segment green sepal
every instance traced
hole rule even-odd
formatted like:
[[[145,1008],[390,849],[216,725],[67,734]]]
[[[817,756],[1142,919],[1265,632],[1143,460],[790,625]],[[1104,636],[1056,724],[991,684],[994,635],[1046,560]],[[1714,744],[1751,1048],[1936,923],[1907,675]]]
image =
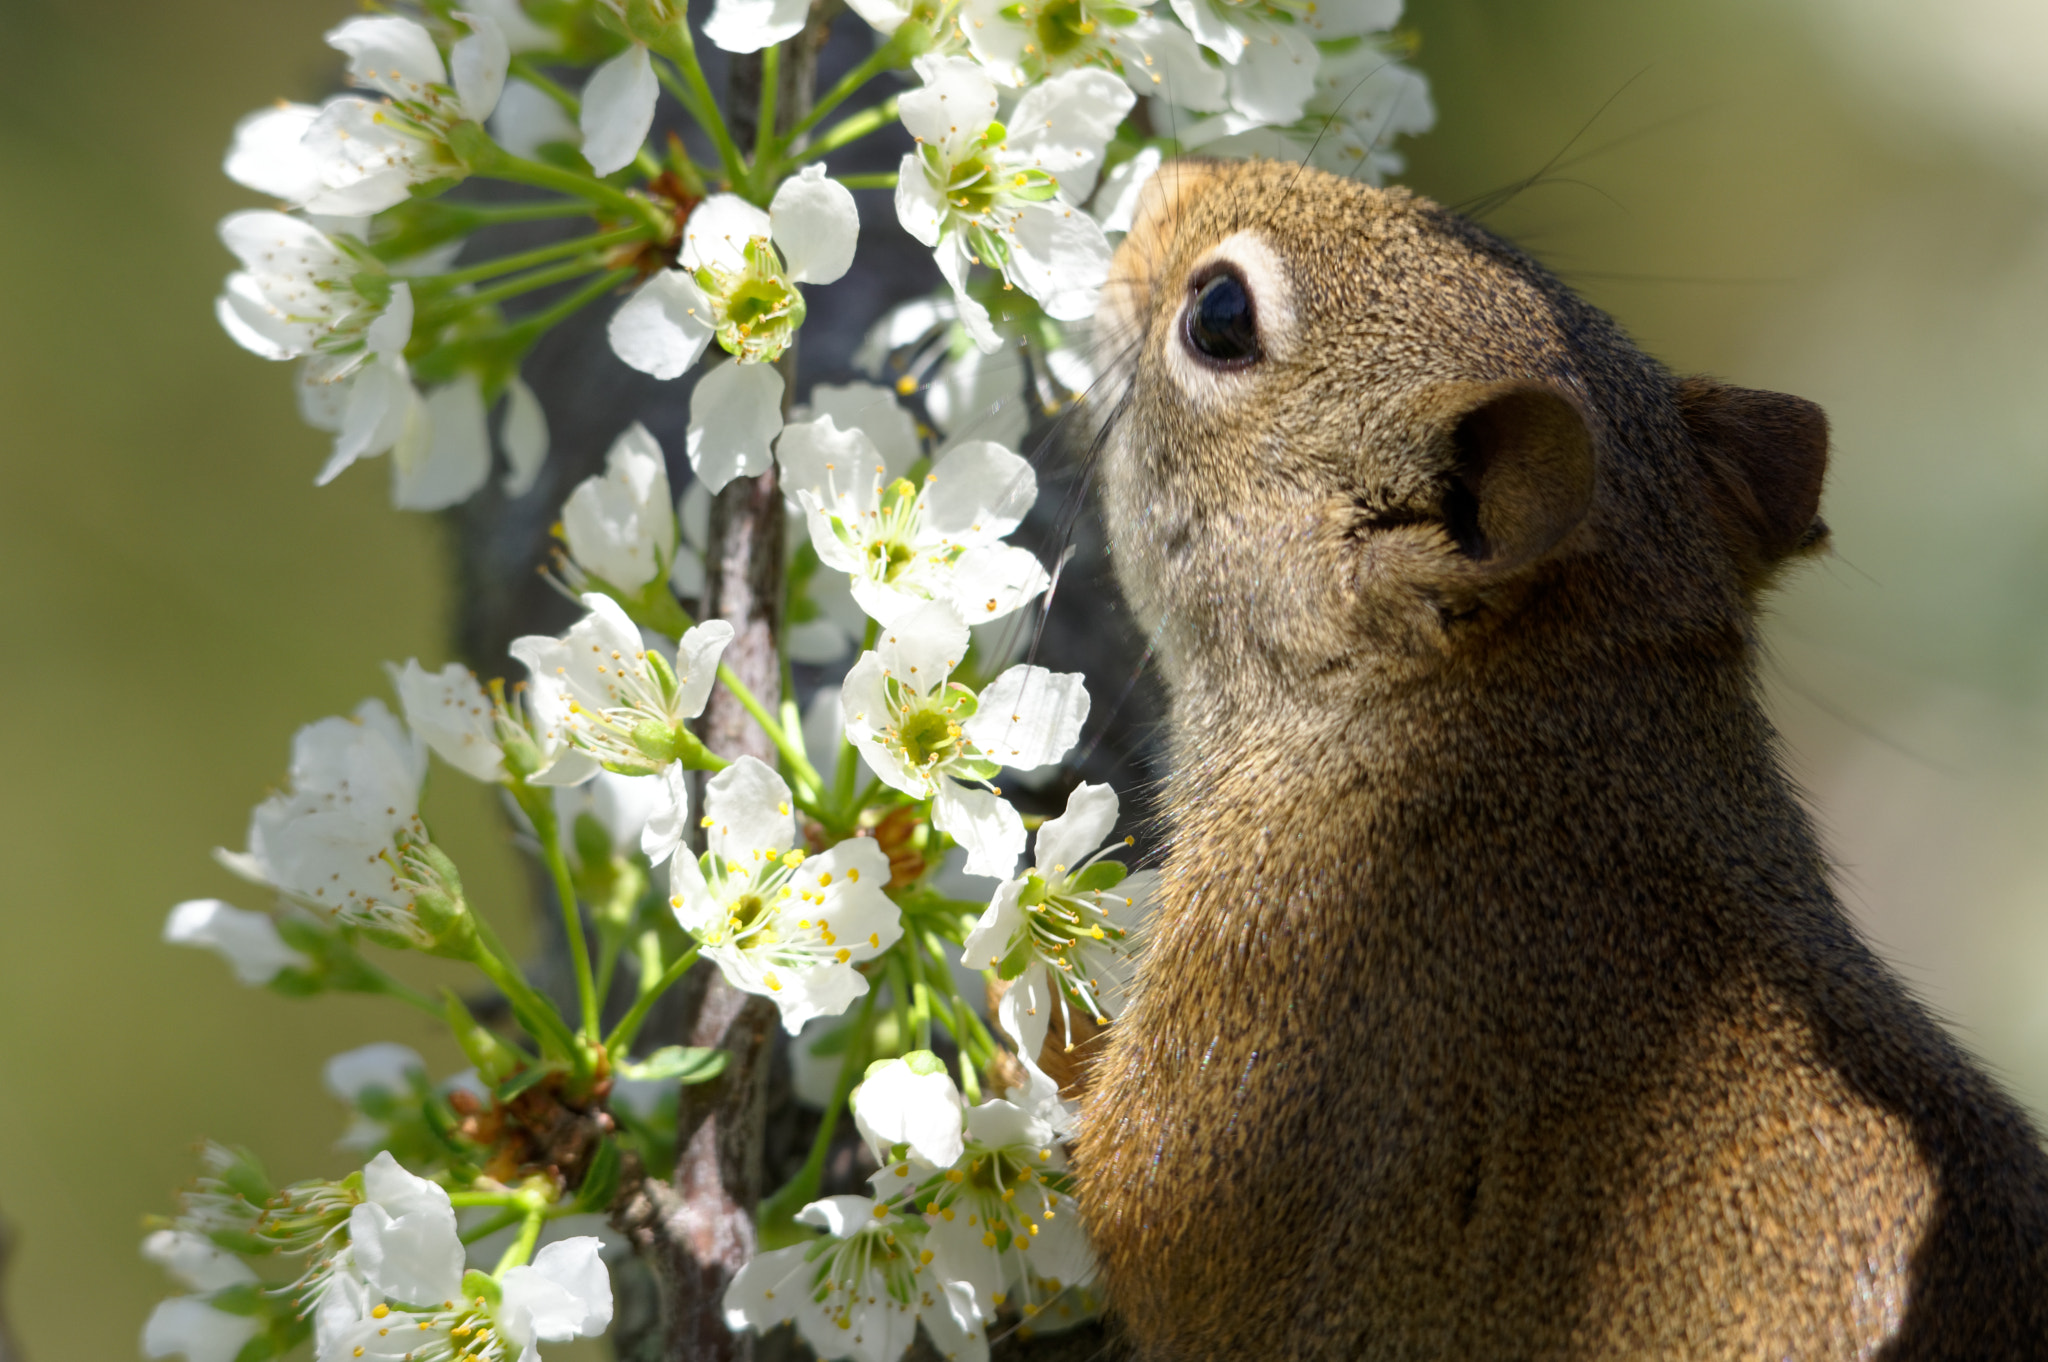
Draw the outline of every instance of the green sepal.
[[[948,1073],[948,1065],[930,1050],[911,1050],[901,1057],[914,1074],[925,1076]]]
[[[456,993],[444,988],[444,1014],[451,1031],[483,1081],[494,1088],[518,1071],[522,1061],[519,1055],[474,1018]]]
[[[673,1045],[660,1048],[642,1060],[621,1063],[615,1071],[622,1077],[640,1081],[673,1079],[682,1085],[692,1085],[710,1081],[724,1071],[730,1060],[729,1052],[719,1049]]]
[[[207,1304],[212,1308],[231,1315],[247,1317],[264,1313],[266,1304],[264,1288],[260,1282],[239,1283],[219,1290],[207,1298]]]
[[[480,124],[466,119],[452,124],[446,135],[446,143],[452,153],[467,166],[473,169],[479,169],[496,161],[504,155]]]
[[[498,1282],[487,1273],[471,1268],[463,1274],[462,1287],[464,1299],[472,1303],[481,1301],[485,1307],[495,1312],[502,1299],[502,1293]]]
[[[1092,863],[1070,880],[1070,892],[1078,894],[1108,890],[1120,884],[1128,875],[1128,869],[1120,862],[1105,859]]]
[[[1034,957],[1030,933],[1024,932],[1019,934],[1016,940],[997,966],[998,977],[1004,980],[1014,980],[1031,964]]]
[[[217,1175],[222,1184],[254,1206],[263,1206],[275,1196],[276,1190],[256,1157],[246,1149],[235,1147],[231,1149],[233,1158]]]
[[[617,1191],[620,1179],[622,1161],[617,1141],[603,1138],[590,1157],[582,1185],[578,1189],[575,1204],[580,1211],[601,1212],[608,1208]]]

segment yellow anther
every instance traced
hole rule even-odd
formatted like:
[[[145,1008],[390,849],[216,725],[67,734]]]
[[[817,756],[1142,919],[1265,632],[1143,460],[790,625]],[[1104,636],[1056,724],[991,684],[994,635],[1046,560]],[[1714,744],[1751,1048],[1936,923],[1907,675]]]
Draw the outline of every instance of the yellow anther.
[[[832,875],[829,871],[819,874],[818,883],[820,887],[828,887],[832,882]]]
[[[859,872],[857,868],[850,868],[846,871],[846,875],[849,882],[857,883],[859,879]]]
[[[764,981],[771,990],[778,992],[781,990],[781,985],[777,977],[772,973],[764,975]]]
[[[380,1303],[371,1310],[371,1314],[373,1318],[380,1319],[386,1318],[391,1312],[387,1304]]]

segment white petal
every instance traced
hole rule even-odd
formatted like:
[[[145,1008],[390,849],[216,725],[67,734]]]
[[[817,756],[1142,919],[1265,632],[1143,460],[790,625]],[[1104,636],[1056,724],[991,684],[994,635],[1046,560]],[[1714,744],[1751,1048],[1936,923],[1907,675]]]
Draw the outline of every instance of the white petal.
[[[843,385],[821,384],[814,386],[805,414],[807,418],[830,417],[841,430],[858,429],[868,437],[886,469],[886,479],[904,475],[922,452],[915,420],[889,388],[866,382],[855,382]]]
[[[1229,98],[1232,109],[1242,117],[1242,126],[1291,124],[1302,118],[1308,97],[1313,93],[1319,55],[1313,41],[1294,24],[1259,23],[1239,63],[1228,73]]]
[[[988,310],[967,292],[966,277],[968,266],[967,250],[958,233],[951,233],[941,239],[934,251],[934,259],[942,275],[952,287],[960,324],[977,346],[984,352],[994,352],[1002,346],[1002,339],[994,328]]]
[[[1020,666],[1006,670],[981,693],[979,710],[964,725],[967,738],[993,760],[1021,772],[1058,761],[1071,749],[1089,712],[1090,702],[1083,675],[1076,673],[1053,673],[1042,667]]]
[[[368,327],[365,334],[366,345],[373,355],[390,360],[402,360],[404,349],[410,339],[414,315],[414,305],[409,285],[401,282],[392,286],[391,295],[383,311]]]
[[[1004,544],[971,546],[953,566],[949,599],[963,619],[972,619],[976,626],[998,620],[1023,607],[1047,589],[1051,581],[1035,555],[1020,547]]]
[[[703,23],[703,34],[717,47],[732,53],[751,53],[781,42],[802,30],[809,14],[810,0],[716,0],[712,12]]]
[[[772,222],[766,212],[734,194],[720,193],[709,196],[693,210],[685,226],[679,264],[688,271],[708,265],[719,271],[737,273],[747,268],[743,250],[751,239],[772,237]]]
[[[970,639],[967,627],[950,605],[942,602],[928,602],[906,615],[884,631],[875,649],[892,679],[923,694],[929,694],[941,684],[964,656]]]
[[[410,1091],[411,1074],[425,1074],[425,1063],[417,1052],[406,1046],[389,1042],[378,1042],[330,1057],[323,1069],[323,1083],[329,1093],[344,1103],[357,1104],[370,1091],[380,1089],[395,1097]]]
[[[909,9],[893,0],[848,0],[848,6],[879,33],[885,36],[892,35],[910,13]]]
[[[935,1308],[922,1309],[919,1315],[938,1353],[951,1362],[988,1362],[989,1346],[984,1326],[981,1321],[974,1289],[964,1282],[946,1281],[941,1284],[943,1298]]]
[[[489,123],[490,136],[505,150],[524,159],[534,159],[543,146],[553,143],[579,144],[579,129],[562,107],[549,95],[529,82],[515,77],[507,81]]]
[[[742,756],[707,781],[704,795],[705,815],[710,821],[707,831],[707,848],[717,861],[739,863],[752,869],[756,850],[780,855],[795,844],[795,824],[791,789],[773,769],[751,756]]]
[[[1017,934],[1026,924],[1026,916],[1018,901],[1025,883],[1022,878],[1005,880],[997,889],[989,905],[965,939],[959,963],[972,970],[994,969],[1009,950]]]
[[[1126,45],[1140,54],[1138,60],[1125,59],[1122,75],[1140,97],[1161,96],[1183,108],[1204,112],[1220,111],[1226,104],[1226,78],[1224,70],[1206,62],[1193,36],[1186,29],[1148,13],[1121,30]]]
[[[715,332],[711,302],[685,270],[664,270],[653,275],[611,316],[607,333],[612,349],[627,365],[663,380],[678,378],[694,364]]]
[[[843,276],[853,261],[858,239],[858,212],[851,192],[836,180],[828,178],[822,165],[812,164],[783,182],[770,204],[773,238],[784,258],[788,279],[798,283],[828,284]]]
[[[428,94],[427,86],[447,84],[447,70],[428,30],[412,20],[395,16],[361,16],[347,20],[324,35],[326,43],[349,56],[348,73],[353,83],[369,86],[397,99],[422,100]]]
[[[1028,968],[1013,982],[998,1006],[998,1021],[1015,1044],[1027,1067],[1035,1070],[1047,1036],[1055,998],[1046,967],[1040,963]]]
[[[812,1202],[800,1210],[795,1218],[800,1222],[820,1228],[837,1238],[846,1238],[862,1229],[872,1219],[875,1202],[869,1198],[851,1195],[838,1195]]]
[[[640,778],[656,784],[660,797],[645,819],[640,837],[640,848],[652,867],[658,867],[677,851],[687,838],[690,804],[688,796],[688,775],[680,763],[670,763],[659,776]]]
[[[504,31],[493,17],[473,11],[457,11],[451,13],[471,28],[472,34],[456,42],[450,54],[454,84],[464,117],[481,123],[493,113],[504,87],[510,56],[510,47]]]
[[[332,454],[316,478],[316,485],[326,485],[357,459],[384,453],[395,444],[421,401],[400,361],[377,361],[365,365],[349,383],[341,423]]]
[[[811,1266],[805,1259],[810,1246],[806,1243],[760,1253],[743,1265],[730,1283],[721,1302],[727,1326],[735,1332],[750,1328],[763,1333],[792,1318],[799,1302],[807,1300]]]
[[[503,1276],[500,1318],[508,1338],[524,1347],[536,1341],[559,1341],[601,1335],[612,1320],[613,1302],[608,1274],[600,1256],[601,1240],[587,1236],[561,1240],[541,1248],[530,1264],[509,1269]]]
[[[938,188],[930,183],[922,158],[915,153],[906,153],[900,163],[894,201],[900,223],[911,236],[927,246],[937,246],[949,215],[948,206]]]
[[[238,345],[262,357],[273,361],[295,358],[307,351],[309,339],[304,329],[281,319],[260,295],[256,282],[246,272],[228,277],[225,291],[215,300],[216,319]]]
[[[561,522],[566,545],[576,563],[615,588],[632,594],[662,574],[675,552],[677,535],[662,449],[642,424],[633,422],[608,451],[606,470],[580,483],[564,504]]]
[[[313,961],[284,943],[271,917],[264,913],[238,909],[218,899],[186,901],[175,906],[167,919],[162,938],[169,943],[215,949],[230,965],[239,982],[251,987],[266,984],[285,968],[311,969]]]
[[[295,204],[303,204],[323,189],[318,162],[300,144],[321,111],[314,106],[281,102],[274,107],[259,110],[244,117],[236,125],[223,168],[228,177],[252,189]]]
[[[1029,431],[1030,404],[1025,394],[1027,367],[1022,346],[1008,345],[987,353],[978,346],[944,361],[925,394],[927,408],[938,428],[954,440],[966,438],[983,439],[1015,449]]]
[[[430,438],[416,460],[407,442],[400,442],[394,453],[394,504],[401,509],[428,511],[445,509],[465,501],[487,481],[491,462],[487,418],[480,383],[475,374],[464,374],[427,394],[423,403]]]
[[[257,1281],[259,1277],[240,1258],[217,1247],[203,1235],[193,1232],[167,1229],[153,1232],[144,1239],[141,1250],[144,1257],[163,1268],[173,1277],[195,1291],[208,1292]]]
[[[517,53],[552,50],[560,42],[555,34],[529,17],[519,0],[469,0],[468,8],[477,14],[487,16],[497,23],[506,38],[511,51]]]
[[[1135,96],[1124,82],[1108,71],[1096,68],[1073,69],[1027,90],[1006,124],[1010,154],[1031,157],[1034,165],[1057,177],[1062,198],[1071,204],[1084,202],[1092,190],[1105,147],[1135,102]]]
[[[865,373],[880,377],[888,359],[896,351],[931,336],[936,329],[955,320],[956,311],[949,299],[942,297],[915,298],[890,310],[871,326],[855,354],[855,367]]]
[[[734,629],[727,621],[714,619],[695,626],[686,631],[679,643],[675,669],[680,691],[674,703],[674,712],[680,718],[694,718],[701,714],[715,680],[720,656],[734,636]]]
[[[262,1325],[255,1316],[232,1315],[216,1309],[196,1296],[181,1296],[159,1301],[146,1322],[142,1337],[143,1352],[152,1359],[181,1354],[190,1362],[232,1362]]]
[[[942,778],[933,800],[933,824],[954,838],[967,853],[965,874],[1010,878],[1025,847],[1026,833],[1020,816],[1010,804],[989,790],[964,786]]]
[[[1122,162],[1107,175],[1095,197],[1094,211],[1105,233],[1129,232],[1143,189],[1162,163],[1163,155],[1158,148],[1146,147],[1130,160]]]
[[[962,56],[919,56],[914,65],[924,83],[921,88],[903,94],[899,101],[900,118],[906,128],[917,140],[941,148],[945,161],[959,160],[959,151],[979,139],[998,115],[998,93],[985,68]]]
[[[1209,0],[1171,0],[1171,9],[1200,44],[1214,52],[1227,63],[1236,64],[1246,44],[1245,34],[1224,17],[1224,7]]]
[[[1037,499],[1036,478],[1028,462],[1002,446],[985,440],[957,444],[936,463],[921,497],[925,510],[924,530],[927,534],[962,544],[989,543],[1006,535],[1020,524]]]
[[[409,659],[403,669],[389,668],[408,726],[448,763],[479,781],[496,782],[506,778],[494,721],[492,703],[473,674],[458,663],[449,663],[438,673],[427,673],[415,659]]]
[[[1069,795],[1065,811],[1042,825],[1037,835],[1034,860],[1041,874],[1070,873],[1098,849],[1115,825],[1119,810],[1119,802],[1115,791],[1104,783],[1083,783]]]
[[[785,489],[794,500],[806,492],[811,493],[825,513],[837,516],[849,524],[877,509],[888,466],[872,439],[861,428],[843,427],[832,414],[826,413],[813,420],[790,423],[781,430],[775,447]]]
[[[901,750],[879,736],[890,720],[887,708],[886,674],[880,658],[870,651],[859,658],[843,680],[840,701],[843,730],[880,779],[892,788],[921,799],[929,792],[927,780],[909,767]]]
[[[531,490],[545,462],[549,447],[549,434],[544,410],[535,392],[521,377],[514,375],[507,385],[498,438],[509,467],[501,485],[508,498],[519,498]]]
[[[1059,320],[1081,320],[1092,316],[1099,300],[1099,290],[1107,278],[1112,251],[1100,225],[1083,211],[1056,200],[1021,206],[1008,241],[1011,256],[1004,273],[1015,285],[1037,299],[1048,315]]]
[[[879,1160],[886,1161],[894,1144],[908,1144],[918,1158],[940,1169],[950,1167],[963,1153],[962,1117],[965,1103],[945,1068],[920,1073],[902,1058],[873,1067],[852,1096],[851,1104],[857,1128]]]
[[[644,147],[652,122],[660,89],[646,48],[636,43],[595,70],[584,88],[580,116],[584,157],[598,174],[608,175],[630,164]]]
[[[692,394],[686,447],[692,470],[713,494],[737,477],[752,477],[766,471],[771,463],[771,445],[782,429],[782,401],[785,385],[780,372],[770,364],[729,361],[715,365],[699,379]]]

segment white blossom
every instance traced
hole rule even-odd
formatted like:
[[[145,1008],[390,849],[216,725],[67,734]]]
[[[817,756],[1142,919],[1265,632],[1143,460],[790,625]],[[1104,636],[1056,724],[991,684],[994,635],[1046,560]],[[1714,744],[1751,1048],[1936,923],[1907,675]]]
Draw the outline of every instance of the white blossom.
[[[1102,1024],[1118,1013],[1129,981],[1133,933],[1155,890],[1155,872],[1127,876],[1122,864],[1104,859],[1109,849],[1101,846],[1117,820],[1119,804],[1113,789],[1104,784],[1083,784],[1073,791],[1063,814],[1046,822],[1037,832],[1033,869],[998,886],[989,907],[966,939],[961,964],[993,970],[1014,981],[999,1007],[999,1019],[1016,1044],[1027,1067],[1035,1069],[1054,1009],[1078,1005],[1089,1018]],[[1065,1034],[1073,1036],[1070,1012]]]
[[[183,901],[173,908],[166,921],[163,938],[168,943],[200,947],[216,951],[228,962],[239,982],[251,986],[265,985],[284,969],[311,969],[313,962],[283,941],[270,914],[239,909],[217,899]]]
[[[425,1063],[417,1052],[406,1046],[390,1042],[377,1042],[335,1055],[323,1066],[323,1084],[331,1094],[344,1103],[356,1105],[370,1092],[380,1090],[392,1096],[401,1096],[411,1091],[413,1075],[425,1075]]]
[[[507,778],[493,703],[471,672],[457,663],[449,663],[437,673],[429,673],[414,659],[409,659],[402,669],[386,664],[409,728],[446,762],[478,781],[497,783]]]
[[[679,766],[657,776],[630,776],[602,770],[591,780],[573,787],[556,787],[553,793],[556,816],[563,828],[570,829],[587,814],[603,828],[614,856],[623,857],[643,850],[657,866],[674,845],[657,855],[647,844],[658,840],[649,823],[670,807],[671,795],[667,787],[671,775],[679,782],[684,773]],[[676,826],[676,841],[680,841],[681,822],[687,807],[669,815]]]
[[[900,478],[884,483],[890,467],[863,431],[842,431],[830,416],[787,427],[777,446],[785,487],[805,510],[812,544],[824,566],[850,576],[853,595],[864,611],[887,627],[926,601],[946,601],[963,618],[983,622],[1004,617],[1043,592],[1049,580],[1032,553],[1000,541],[1019,524],[1037,496],[1035,476],[1026,460],[989,441],[960,444],[942,456],[920,486]]]
[[[644,646],[639,631],[612,598],[591,592],[581,598],[589,613],[562,637],[524,636],[511,644],[511,654],[529,668],[533,681],[531,702],[545,742],[561,753],[537,778],[537,783],[571,785],[591,778],[601,765],[628,774],[657,774],[696,742],[684,725],[702,713],[716,676],[718,657],[734,635],[730,623],[712,620],[685,631],[673,661]]]
[[[677,530],[662,449],[645,426],[636,421],[615,440],[608,454],[605,471],[580,483],[565,502],[560,522],[573,569],[567,574],[572,588],[583,590],[592,578],[631,597],[649,583],[665,577],[676,550]]]
[[[1403,169],[1403,157],[1392,147],[1398,137],[1426,131],[1435,124],[1435,112],[1426,79],[1368,40],[1340,50],[1324,53],[1306,93],[1304,110],[1297,119],[1274,126],[1246,126],[1247,120],[1225,116],[1183,123],[1182,143],[1210,155],[1267,157],[1304,163],[1378,184]]]
[[[796,1218],[828,1231],[828,1239],[760,1253],[738,1272],[724,1295],[725,1321],[735,1330],[750,1328],[763,1332],[790,1321],[820,1359],[858,1358],[865,1362],[895,1362],[910,1346],[921,1321],[942,1357],[969,1362],[986,1362],[989,1345],[968,1285],[941,1280],[933,1269],[930,1252],[919,1248],[925,1228],[920,1218],[903,1216],[868,1197],[836,1196],[807,1205]]]
[[[500,430],[500,442],[507,459],[508,470],[501,486],[508,498],[522,497],[532,488],[545,462],[549,447],[549,436],[545,413],[536,394],[522,378],[515,374],[507,384]]]
[[[530,1264],[509,1268],[502,1277],[498,1319],[506,1341],[520,1348],[519,1362],[534,1362],[539,1356],[538,1341],[558,1342],[602,1335],[613,1318],[613,1298],[608,1274],[600,1255],[601,1241],[593,1235],[560,1240],[541,1248]]]
[[[980,66],[964,58],[924,56],[915,63],[925,85],[900,98],[902,122],[921,144],[901,162],[895,199],[904,229],[935,251],[935,261],[956,294],[963,321],[983,350],[998,343],[984,308],[965,293],[968,264],[986,264],[1035,299],[1050,317],[1075,320],[1092,314],[1109,266],[1110,248],[1097,222],[1076,207],[1091,191],[1107,142],[1135,99],[1117,78],[1093,68],[1071,71],[1028,89],[1007,122],[999,121],[997,86]]]
[[[770,768],[752,757],[743,757],[707,781],[704,796],[707,851],[700,859],[677,854],[671,868],[672,908],[679,924],[696,938],[733,987],[772,999],[792,1035],[813,1017],[840,1013],[869,986],[855,966],[880,954],[902,935],[900,913],[884,892],[890,874],[887,856],[871,838],[852,838],[810,857],[796,847],[796,824],[790,787]]]
[[[1079,68],[1114,71],[1139,95],[1166,95],[1183,107],[1207,112],[1223,108],[1227,78],[1204,60],[1196,41],[1185,29],[1154,14],[1146,0],[962,0],[961,21],[973,57],[1003,85],[1024,87]]]
[[[190,1231],[169,1229],[154,1231],[143,1240],[142,1255],[163,1269],[185,1286],[197,1292],[210,1292],[233,1286],[256,1282],[259,1276],[237,1256],[220,1249],[204,1236]]]
[[[488,478],[491,459],[486,410],[478,377],[464,372],[448,383],[433,388],[409,408],[408,418],[392,448],[393,504],[399,509],[423,511],[442,510],[467,500]]]
[[[392,284],[390,302],[363,330],[361,347],[351,352],[318,352],[308,356],[300,374],[300,411],[309,424],[336,435],[332,452],[316,478],[316,485],[326,485],[357,460],[389,452],[409,434],[416,447],[431,436],[424,399],[413,385],[404,354],[411,332],[414,311],[409,286],[402,282]]]
[[[378,700],[368,700],[350,717],[324,719],[301,729],[294,737],[289,789],[273,794],[253,811],[245,853],[216,851],[217,859],[243,878],[273,887],[299,903],[360,926],[382,930],[410,940],[424,940],[410,907],[418,882],[404,847],[427,839],[417,815],[425,764],[425,749]]]
[[[1088,696],[1079,674],[1056,674],[1034,666],[1014,666],[995,679],[980,697],[948,677],[969,644],[968,629],[949,605],[931,601],[885,628],[876,650],[862,655],[844,680],[841,698],[846,734],[885,783],[917,799],[931,798],[934,826],[953,837],[968,853],[967,873],[1008,878],[1025,844],[1021,817],[987,782],[1004,766],[1027,770],[1057,761],[1073,744],[1088,711]]]
[[[723,348],[749,364],[773,360],[787,347],[804,318],[805,304],[797,284],[833,282],[849,268],[858,237],[858,214],[850,192],[815,164],[784,180],[766,212],[731,193],[714,194],[697,206],[686,223],[678,268],[655,273],[613,316],[608,333],[614,352],[627,364],[664,380],[678,377],[694,363],[714,334]]]

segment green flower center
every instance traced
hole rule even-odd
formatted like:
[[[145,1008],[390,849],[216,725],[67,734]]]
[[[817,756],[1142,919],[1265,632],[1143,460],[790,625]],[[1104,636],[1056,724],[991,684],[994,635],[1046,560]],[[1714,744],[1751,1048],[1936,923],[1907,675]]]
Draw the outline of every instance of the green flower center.
[[[1040,9],[1034,26],[1041,50],[1048,59],[1059,59],[1083,44],[1096,30],[1096,22],[1088,13],[1084,0],[1051,0]]]
[[[946,714],[934,709],[921,709],[905,717],[899,729],[899,740],[910,762],[917,767],[941,764],[959,751],[959,731]]]

